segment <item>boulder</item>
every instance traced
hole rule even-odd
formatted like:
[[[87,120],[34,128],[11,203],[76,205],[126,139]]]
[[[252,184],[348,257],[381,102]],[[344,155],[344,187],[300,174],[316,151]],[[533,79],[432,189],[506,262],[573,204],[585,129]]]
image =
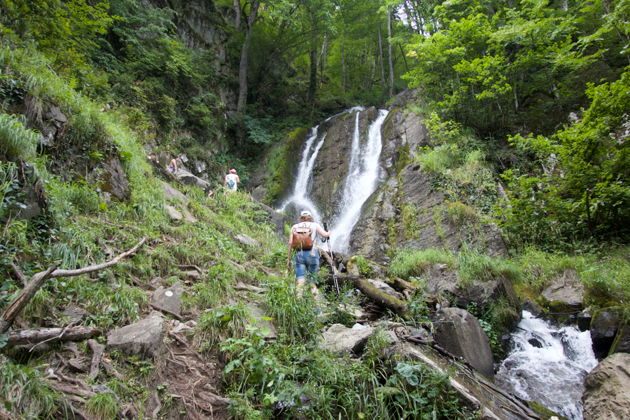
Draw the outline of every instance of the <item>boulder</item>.
[[[584,420],[620,420],[630,418],[630,353],[615,353],[605,359],[592,371],[588,374],[585,380],[585,391],[582,398]]]
[[[165,197],[168,200],[174,200],[186,204],[189,202],[189,199],[180,191],[166,182],[162,181],[162,185]]]
[[[614,341],[611,349],[611,353],[623,352],[624,353],[630,353],[630,326],[626,321],[619,330]]]
[[[205,191],[211,188],[209,182],[198,177],[192,174],[192,173],[182,166],[179,166],[176,175],[177,179],[181,180],[184,184],[195,186]]]
[[[120,201],[127,200],[131,194],[129,182],[119,159],[115,157],[103,164],[101,173],[99,177],[100,183],[100,189]]]
[[[160,287],[153,293],[151,301],[151,306],[155,309],[178,316],[181,316],[181,306],[184,289],[181,283],[177,282],[168,288]]]
[[[77,324],[90,314],[89,312],[77,306],[72,305],[68,305],[63,311],[63,315],[67,317],[70,322],[74,324]]]
[[[119,328],[115,329],[108,334],[107,341],[107,347],[111,349],[118,349],[129,355],[135,355],[154,358],[160,354],[163,346],[164,320],[159,312],[152,312],[149,316],[135,323]]]
[[[256,240],[244,234],[237,234],[234,239],[238,241],[240,243],[247,246],[254,247],[259,247],[260,243]]]
[[[604,309],[595,313],[591,322],[590,331],[593,344],[593,349],[596,356],[600,359],[604,358],[609,352],[618,330],[623,316],[619,310],[611,309]]]
[[[168,205],[164,205],[164,207],[168,215],[172,221],[179,221],[183,219],[184,217],[181,212],[178,211],[175,207]]]
[[[456,272],[450,269],[444,264],[435,264],[427,270],[425,276],[427,279],[424,289],[427,294],[440,295],[445,293],[452,297],[451,301],[456,306],[464,308],[472,303],[479,304],[480,310],[484,311],[488,309],[487,304],[496,301],[501,298],[505,299],[514,311],[514,323],[518,322],[521,304],[518,297],[510,281],[502,277],[473,282],[472,284],[460,285]]]
[[[452,354],[463,358],[474,368],[481,373],[489,377],[493,377],[493,358],[487,335],[482,329],[477,319],[465,310],[458,308],[442,308],[437,312],[433,321],[434,325],[434,333],[433,335],[435,342]]]
[[[575,270],[571,269],[564,271],[561,275],[552,279],[549,285],[543,290],[542,295],[548,306],[553,312],[573,312],[583,310],[583,305],[584,287],[579,279]]]
[[[257,327],[264,338],[269,339],[277,339],[277,332],[270,318],[261,307],[250,303],[251,304],[246,305],[246,309],[249,316],[246,319],[247,324],[251,326]]]
[[[332,324],[323,334],[323,338],[320,346],[326,350],[337,353],[350,352],[357,354],[361,352],[370,336],[376,332],[374,328],[356,323],[352,328],[348,328],[341,324]]]

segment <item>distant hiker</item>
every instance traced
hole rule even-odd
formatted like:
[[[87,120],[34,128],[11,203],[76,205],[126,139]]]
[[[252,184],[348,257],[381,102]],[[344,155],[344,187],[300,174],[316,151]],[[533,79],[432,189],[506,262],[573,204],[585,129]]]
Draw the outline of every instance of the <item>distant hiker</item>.
[[[167,166],[167,169],[170,174],[174,175],[177,173],[178,169],[178,165],[181,161],[182,160],[178,157],[176,157],[172,159],[171,160]]]
[[[317,275],[319,268],[319,255],[318,250],[314,245],[317,234],[324,238],[329,238],[329,233],[318,224],[313,221],[312,214],[307,210],[303,210],[300,215],[300,222],[292,226],[288,242],[288,252],[287,267],[291,270],[291,252],[295,249],[294,262],[296,274],[297,290],[298,297],[302,296],[304,286],[307,281],[310,285],[312,293],[316,296],[320,294],[317,288]]]
[[[225,176],[224,183],[224,187],[225,187],[232,191],[237,191],[238,185],[240,183],[240,179],[235,169],[230,169],[229,173]]]

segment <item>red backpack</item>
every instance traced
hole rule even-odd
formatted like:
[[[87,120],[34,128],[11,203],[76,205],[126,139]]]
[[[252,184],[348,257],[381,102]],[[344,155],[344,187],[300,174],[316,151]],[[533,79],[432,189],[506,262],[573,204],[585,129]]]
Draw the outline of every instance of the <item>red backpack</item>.
[[[308,226],[299,226],[293,229],[293,237],[291,247],[296,250],[311,250],[313,246],[313,241],[311,228]]]

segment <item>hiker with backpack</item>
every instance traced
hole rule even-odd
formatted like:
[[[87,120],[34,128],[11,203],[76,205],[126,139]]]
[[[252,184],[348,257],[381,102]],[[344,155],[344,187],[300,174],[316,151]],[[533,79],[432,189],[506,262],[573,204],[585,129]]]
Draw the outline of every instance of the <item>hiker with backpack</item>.
[[[319,292],[317,288],[317,273],[319,269],[319,255],[317,247],[314,246],[314,242],[318,234],[324,238],[329,238],[330,234],[317,223],[313,222],[312,214],[307,210],[303,210],[300,215],[300,221],[296,224],[292,226],[288,242],[288,253],[287,266],[290,271],[291,267],[291,252],[295,251],[293,260],[296,272],[297,290],[298,297],[302,296],[304,286],[307,281],[310,285],[313,295],[318,296]]]
[[[224,187],[225,187],[229,190],[233,191],[237,191],[238,184],[240,183],[240,179],[235,169],[230,169],[229,173],[225,175],[224,183]]]

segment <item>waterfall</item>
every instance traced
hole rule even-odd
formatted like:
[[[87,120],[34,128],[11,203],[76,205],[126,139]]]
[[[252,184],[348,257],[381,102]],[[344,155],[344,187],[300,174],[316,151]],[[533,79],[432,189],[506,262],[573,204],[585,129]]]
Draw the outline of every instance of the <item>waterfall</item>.
[[[313,167],[320,149],[323,145],[326,137],[326,133],[323,134],[315,146],[316,147],[312,147],[319,134],[319,125],[312,128],[306,141],[304,149],[298,168],[298,172],[292,195],[288,199],[283,202],[278,211],[284,211],[289,204],[295,205],[298,211],[305,209],[310,210],[315,221],[322,220],[317,206],[308,197],[309,187],[312,177]]]
[[[348,252],[351,235],[353,229],[360,217],[363,204],[377,188],[380,170],[379,161],[382,147],[381,130],[384,121],[388,114],[388,110],[379,110],[378,117],[370,124],[367,141],[362,145],[359,129],[359,112],[356,113],[352,147],[348,172],[340,199],[336,217],[332,226],[331,247],[337,251],[342,252]]]
[[[362,140],[359,126],[360,114],[366,109],[362,107],[353,107],[339,114],[329,117],[326,121],[347,113],[355,113],[355,124],[352,141],[349,168],[343,184],[342,194],[333,216],[331,244],[332,248],[341,252],[348,252],[351,235],[353,229],[360,217],[363,204],[376,189],[378,184],[380,171],[379,160],[382,147],[381,128],[389,111],[379,110],[377,117],[369,126],[367,139]],[[319,152],[323,145],[326,138],[326,133],[320,134],[319,125],[312,128],[304,146],[292,195],[281,204],[277,211],[284,211],[291,205],[298,210],[307,209],[311,211],[315,221],[321,222],[321,214],[315,203],[309,199],[310,188],[313,176],[313,168]]]
[[[496,382],[523,399],[535,401],[573,420],[582,420],[581,398],[583,391],[583,382],[585,377],[598,363],[593,353],[590,331],[581,332],[572,326],[556,327],[545,321],[534,317],[531,313],[523,310],[523,317],[511,339],[511,352],[503,362],[495,378]]]

